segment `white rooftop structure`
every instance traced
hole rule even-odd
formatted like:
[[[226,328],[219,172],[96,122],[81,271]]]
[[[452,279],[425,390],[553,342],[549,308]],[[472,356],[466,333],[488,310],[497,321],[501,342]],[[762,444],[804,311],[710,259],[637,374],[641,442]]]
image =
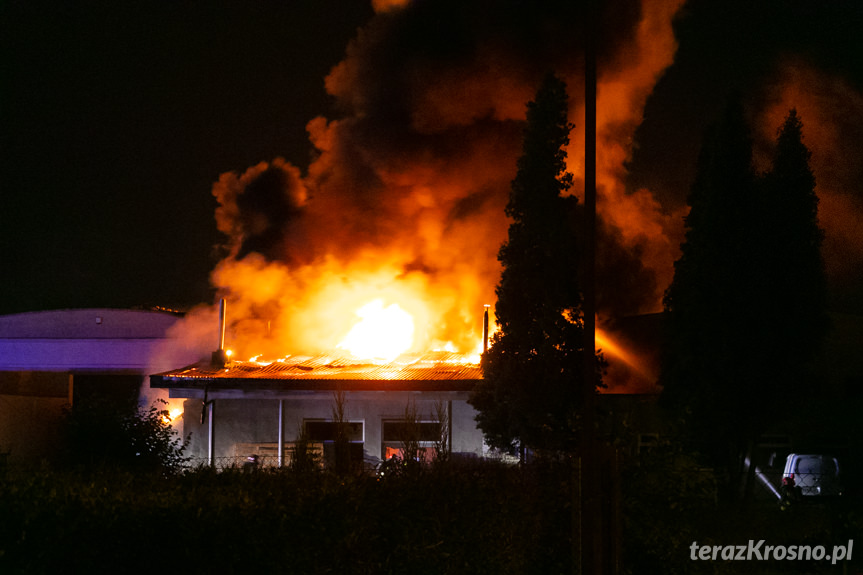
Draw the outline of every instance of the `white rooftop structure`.
[[[180,314],[159,310],[141,310],[90,308],[31,312],[0,316],[0,371],[30,371],[148,373],[150,359],[159,345],[166,343],[168,330],[180,318]]]

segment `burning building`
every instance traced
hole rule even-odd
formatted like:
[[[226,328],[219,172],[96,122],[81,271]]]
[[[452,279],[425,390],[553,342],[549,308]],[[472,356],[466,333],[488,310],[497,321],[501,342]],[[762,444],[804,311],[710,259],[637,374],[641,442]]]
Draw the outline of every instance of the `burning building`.
[[[170,398],[184,398],[183,435],[190,435],[190,456],[202,460],[205,456],[210,465],[220,462],[234,463],[252,454],[273,465],[283,466],[301,435],[326,455],[333,443],[337,424],[345,424],[353,460],[374,466],[403,450],[406,425],[416,425],[418,446],[431,456],[435,445],[446,445],[447,452],[459,456],[477,457],[483,455],[483,440],[474,420],[475,412],[466,402],[473,387],[481,378],[479,356],[440,351],[419,354],[402,352],[393,342],[404,342],[405,333],[396,331],[394,340],[386,336],[411,319],[394,310],[379,309],[374,317],[367,316],[350,331],[339,352],[312,356],[292,355],[274,360],[231,360],[232,350],[225,348],[225,304],[222,300],[219,347],[208,361],[150,376],[151,388],[169,389]],[[351,354],[365,351],[366,360]]]
[[[324,82],[335,104],[335,117],[316,117],[306,124],[313,156],[305,170],[280,157],[221,175],[213,186],[218,230],[227,238],[210,281],[231,303],[235,351],[242,357],[324,353],[338,347],[354,314],[379,299],[384,310],[396,305],[413,317],[410,353],[443,348],[473,354],[480,336],[475,310],[492,301],[501,269],[496,256],[509,224],[504,211],[521,149],[526,107],[547,70],[554,70],[567,83],[574,129],[568,151],[575,195],[583,194],[583,62],[581,38],[585,19],[580,4],[562,3],[528,7],[519,3],[503,3],[491,18],[482,3],[443,2],[439,3],[386,3],[358,34]],[[648,95],[673,58],[676,47],[671,23],[681,4],[679,0],[645,3],[626,0],[606,5],[599,20],[602,41],[598,47],[598,242],[598,306],[601,318],[658,311],[662,291],[669,282],[683,224],[679,213],[666,213],[647,190],[626,192],[625,168]]]
[[[402,430],[406,424],[418,423],[420,446],[430,455],[435,444],[444,441],[453,455],[473,457],[483,456],[482,436],[474,421],[475,411],[466,403],[471,390],[481,377],[479,366],[472,358],[449,352],[432,352],[425,354],[403,354],[385,363],[359,360],[345,356],[291,356],[269,363],[250,361],[229,361],[225,366],[200,364],[151,376],[151,387],[169,389],[171,397],[185,397],[183,434],[192,434],[188,453],[199,461],[205,458],[213,464],[237,462],[252,454],[262,457],[265,464],[276,465],[287,464],[295,441],[303,434],[326,455],[335,437],[337,403],[341,400],[353,459],[373,466],[401,451],[405,438]],[[416,414],[416,421],[406,421],[406,410]]]
[[[583,192],[583,37],[585,18],[581,5],[562,2],[528,8],[521,3],[502,3],[491,17],[482,3],[383,3],[324,81],[338,116],[314,118],[306,124],[314,156],[305,170],[281,158],[222,174],[211,190],[217,200],[216,221],[226,240],[211,279],[220,296],[231,301],[230,344],[235,358],[252,358],[210,368],[203,364],[153,375],[151,386],[169,389],[172,397],[187,397],[184,429],[198,439],[191,447],[200,456],[209,436],[208,457],[238,457],[235,446],[264,442],[283,447],[281,439],[258,439],[254,421],[280,437],[286,424],[308,429],[307,423],[328,417],[333,390],[346,390],[349,410],[354,405],[365,452],[372,458],[386,457],[387,422],[402,412],[409,396],[427,404],[444,401],[451,410],[453,450],[480,455],[483,445],[466,398],[479,376],[480,330],[475,311],[494,299],[493,288],[501,272],[496,256],[509,224],[504,211],[521,148],[526,106],[547,70],[552,69],[569,85],[571,117],[576,126],[568,152],[575,196]],[[677,252],[681,218],[664,212],[647,190],[626,193],[624,168],[648,96],[677,50],[671,23],[682,1],[644,2],[625,0],[604,5],[598,21],[598,144],[601,150],[598,177],[600,316],[656,312]],[[188,415],[202,401],[216,410],[206,429],[195,424]],[[385,331],[364,332],[369,316],[388,318]],[[209,307],[187,315],[189,325],[213,313]],[[394,348],[379,349],[393,335]]]
[[[219,347],[208,360],[150,376],[150,387],[168,391],[171,402],[183,398],[182,435],[190,437],[189,456],[212,465],[232,465],[254,454],[270,465],[287,465],[297,440],[304,436],[325,455],[332,449],[336,423],[346,423],[354,460],[373,467],[404,449],[406,426],[417,424],[417,442],[430,458],[436,445],[444,444],[455,457],[480,457],[488,454],[481,430],[477,429],[475,409],[467,402],[472,390],[481,380],[480,355],[488,338],[488,311],[484,318],[481,340],[475,353],[467,354],[444,350],[418,353],[409,351],[411,316],[394,307],[364,306],[361,320],[353,325],[338,347],[328,353],[289,355],[269,360],[260,354],[246,360],[232,359],[236,354],[225,344],[226,306],[223,299],[220,309]],[[642,317],[623,329],[633,337],[626,340],[626,348],[606,337],[599,338],[599,346],[608,349],[609,364],[625,382],[616,392],[656,393],[654,367],[647,358],[655,360],[659,315]]]

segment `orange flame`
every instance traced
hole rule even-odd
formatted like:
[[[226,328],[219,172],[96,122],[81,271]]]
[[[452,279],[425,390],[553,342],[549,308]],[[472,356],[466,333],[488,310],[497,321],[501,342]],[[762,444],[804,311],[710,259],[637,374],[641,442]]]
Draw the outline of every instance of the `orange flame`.
[[[413,342],[414,324],[413,317],[395,303],[385,307],[382,299],[377,299],[360,308],[356,313],[362,320],[354,325],[344,339],[336,347],[348,350],[354,357],[390,361],[410,348]]]
[[[166,414],[161,415],[161,419],[162,423],[166,425],[172,425],[180,419],[183,415],[183,411],[182,407],[174,407],[168,409]]]

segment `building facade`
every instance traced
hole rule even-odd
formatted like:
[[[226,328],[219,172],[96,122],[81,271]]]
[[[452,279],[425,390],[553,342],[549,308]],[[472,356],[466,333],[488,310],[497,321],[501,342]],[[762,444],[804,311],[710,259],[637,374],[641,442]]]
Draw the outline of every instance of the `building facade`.
[[[167,389],[171,398],[185,398],[182,432],[190,441],[187,453],[198,461],[220,466],[238,464],[251,455],[257,455],[265,465],[288,465],[296,440],[305,435],[327,461],[336,437],[336,424],[343,423],[351,449],[353,462],[362,461],[365,467],[374,467],[395,455],[402,456],[406,441],[416,441],[424,458],[434,457],[435,447],[443,446],[455,457],[481,457],[484,452],[482,433],[476,426],[474,409],[467,402],[471,390],[481,377],[479,364],[463,355],[446,352],[433,352],[425,354],[407,354],[384,364],[331,356],[296,356],[270,363],[229,362],[223,366],[203,363],[151,376],[150,387]]]
[[[137,310],[98,308],[30,312],[0,316],[0,452],[11,465],[36,465],[55,451],[64,408],[91,397],[135,401],[153,368],[160,349],[175,348],[170,337],[170,329],[181,317],[178,313],[148,309]],[[193,357],[187,355],[187,361],[195,361]]]

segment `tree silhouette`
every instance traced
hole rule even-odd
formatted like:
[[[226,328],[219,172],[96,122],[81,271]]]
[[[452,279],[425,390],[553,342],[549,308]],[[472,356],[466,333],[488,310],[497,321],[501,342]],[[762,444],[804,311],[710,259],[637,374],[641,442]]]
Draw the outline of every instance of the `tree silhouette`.
[[[690,211],[685,220],[686,234],[680,259],[675,263],[675,276],[664,298],[668,331],[662,371],[663,401],[681,415],[692,440],[719,472],[733,478],[740,471],[739,456],[746,451],[748,442],[755,434],[762,407],[757,405],[752,395],[759,385],[759,347],[762,337],[759,309],[763,302],[763,286],[758,272],[760,210],[756,177],[752,165],[752,141],[740,101],[732,98],[719,122],[706,133],[696,175],[688,200]]]
[[[764,315],[769,318],[773,329],[764,349],[765,357],[773,365],[773,390],[792,405],[795,399],[804,397],[814,378],[810,365],[819,351],[829,323],[826,312],[826,281],[821,249],[823,231],[819,228],[817,219],[818,199],[815,192],[815,178],[809,164],[810,152],[803,143],[803,124],[793,108],[779,129],[775,154],[771,171],[764,177],[765,222],[763,229],[769,231],[764,243],[765,255],[764,260],[768,293]]]
[[[817,226],[817,205],[808,151],[802,143],[801,125],[793,110],[779,133],[773,170],[760,179],[752,168],[752,143],[740,101],[732,98],[721,119],[705,136],[695,180],[689,198],[690,211],[685,221],[687,231],[681,257],[675,264],[675,277],[664,298],[668,328],[662,368],[663,402],[679,415],[696,447],[723,476],[726,497],[737,497],[745,461],[758,437],[781,419],[783,411],[801,396],[803,365],[812,358],[825,329],[823,267],[820,258],[821,233]]]
[[[566,150],[572,125],[567,120],[567,96],[565,83],[549,73],[527,110],[527,124],[517,174],[512,183],[506,213],[513,221],[498,257],[504,267],[497,290],[496,319],[499,328],[482,360],[483,382],[472,395],[471,403],[478,411],[477,421],[490,445],[507,450],[518,444],[539,449],[559,449],[568,447],[573,440],[573,421],[580,394],[582,341],[581,300],[577,279],[577,249],[573,225],[576,199],[562,195],[572,186],[572,174],[566,171]]]

